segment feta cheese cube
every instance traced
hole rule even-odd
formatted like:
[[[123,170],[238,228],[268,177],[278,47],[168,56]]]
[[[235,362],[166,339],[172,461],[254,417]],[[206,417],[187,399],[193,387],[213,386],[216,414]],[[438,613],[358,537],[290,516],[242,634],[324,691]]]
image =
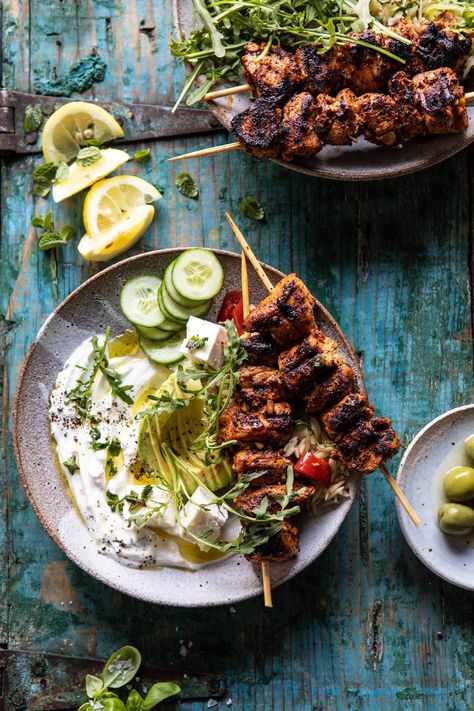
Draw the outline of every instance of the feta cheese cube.
[[[210,541],[215,541],[220,537],[221,529],[225,526],[228,516],[227,511],[223,508],[211,503],[215,497],[202,487],[198,487],[184,507],[181,519],[181,523],[183,527],[193,534],[200,537],[205,537]]]
[[[125,504],[123,515],[126,520],[141,514],[148,513],[152,514],[146,520],[146,526],[158,527],[165,530],[175,530],[176,516],[174,503],[172,503],[170,494],[165,488],[158,486],[152,486],[151,492],[142,506],[138,507],[129,513],[129,505]],[[126,494],[128,495],[133,492],[138,496],[138,500],[142,498],[145,485],[128,485]]]
[[[186,336],[179,349],[186,357],[195,362],[209,365],[213,369],[218,369],[224,364],[224,350],[228,342],[227,332],[223,326],[192,316],[188,320],[187,325]]]

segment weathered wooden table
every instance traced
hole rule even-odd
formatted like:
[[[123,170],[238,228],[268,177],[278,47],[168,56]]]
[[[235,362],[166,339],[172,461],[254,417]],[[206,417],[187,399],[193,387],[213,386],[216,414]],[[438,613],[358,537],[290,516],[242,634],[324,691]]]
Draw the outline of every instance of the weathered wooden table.
[[[474,708],[474,595],[443,583],[420,564],[402,540],[390,491],[379,473],[367,478],[351,513],[330,548],[306,572],[274,593],[274,610],[265,610],[259,598],[230,608],[185,610],[152,606],[125,597],[95,581],[71,564],[46,535],[30,508],[17,477],[11,443],[9,413],[20,364],[35,333],[55,305],[99,267],[83,263],[72,243],[55,255],[38,251],[35,234],[29,225],[33,213],[47,206],[32,197],[31,171],[39,158],[5,159],[1,172],[1,353],[3,373],[2,495],[0,499],[0,644],[5,647],[86,656],[105,656],[125,642],[137,645],[152,664],[223,673],[230,698],[234,709],[319,710],[393,709],[462,711]],[[423,424],[446,409],[473,400],[472,286],[474,157],[464,153],[427,172],[388,182],[350,184],[312,180],[237,153],[186,165],[199,184],[200,200],[191,201],[177,192],[173,179],[179,168],[165,162],[173,154],[226,141],[225,133],[151,143],[152,162],[131,168],[158,185],[164,193],[154,225],[136,251],[176,245],[203,245],[236,248],[223,213],[225,209],[237,217],[240,198],[252,192],[266,209],[267,220],[261,225],[240,216],[238,221],[261,258],[285,271],[297,270],[340,323],[362,359],[369,392],[377,407],[391,414],[405,444]],[[46,90],[55,76],[68,73],[72,62],[96,49],[108,65],[105,79],[82,96],[105,100],[173,104],[185,72],[168,55],[167,42],[171,24],[171,1],[130,0],[9,0],[2,9],[2,85],[24,91]],[[58,222],[69,221],[80,229],[80,199],[53,208]],[[181,704],[184,709],[207,709],[207,701]],[[17,708],[8,699],[4,708]]]

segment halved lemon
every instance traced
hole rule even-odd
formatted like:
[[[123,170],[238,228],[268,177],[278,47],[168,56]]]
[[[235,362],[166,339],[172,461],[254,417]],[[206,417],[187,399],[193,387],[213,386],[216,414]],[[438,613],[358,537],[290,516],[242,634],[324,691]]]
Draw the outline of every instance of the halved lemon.
[[[135,244],[149,227],[155,214],[154,205],[144,204],[138,206],[110,228],[95,235],[84,234],[78,245],[78,252],[86,259],[92,261],[105,261],[113,258],[123,253]]]
[[[134,212],[137,208],[151,203],[161,198],[161,194],[153,185],[139,177],[128,175],[121,175],[101,181],[94,185],[87,195],[84,203],[83,216],[84,223],[87,233],[92,236],[111,229],[118,224],[126,217]]]
[[[75,162],[70,165],[67,177],[64,180],[55,182],[52,189],[52,195],[55,202],[59,202],[79,192],[105,177],[129,160],[130,156],[124,151],[113,148],[101,149],[101,156],[97,161],[90,165],[85,166],[79,165]]]
[[[121,127],[111,114],[101,107],[93,103],[74,101],[66,104],[53,113],[46,122],[43,130],[42,145],[45,161],[58,164],[63,161],[68,163],[76,157],[81,147],[87,145],[87,140],[95,140],[102,144],[124,135]]]

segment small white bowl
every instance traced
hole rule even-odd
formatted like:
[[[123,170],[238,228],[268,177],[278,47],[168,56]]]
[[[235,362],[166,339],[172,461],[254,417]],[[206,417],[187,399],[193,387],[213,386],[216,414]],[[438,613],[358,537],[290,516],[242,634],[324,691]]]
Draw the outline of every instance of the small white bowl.
[[[437,575],[451,583],[468,590],[474,590],[474,530],[466,536],[455,536],[446,534],[439,528],[437,516],[438,508],[445,500],[442,489],[442,478],[446,470],[458,464],[464,464],[464,460],[446,462],[453,451],[462,458],[462,444],[467,437],[474,433],[474,403],[450,410],[432,421],[421,430],[408,447],[400,464],[397,481],[422,521],[421,527],[415,527],[397,500],[397,514],[402,531],[408,544],[420,560]]]

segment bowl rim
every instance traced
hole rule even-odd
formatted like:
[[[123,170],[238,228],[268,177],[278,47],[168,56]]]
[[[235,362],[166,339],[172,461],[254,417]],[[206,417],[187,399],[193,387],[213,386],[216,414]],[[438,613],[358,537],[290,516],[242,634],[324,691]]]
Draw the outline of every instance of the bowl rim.
[[[474,402],[453,408],[441,414],[430,421],[423,427],[419,431],[412,440],[405,451],[399,466],[396,479],[400,487],[403,488],[403,483],[408,479],[407,466],[407,461],[412,452],[419,444],[433,427],[447,418],[470,411],[474,411]],[[474,590],[474,579],[471,586],[461,583],[455,578],[444,573],[428,559],[424,557],[419,549],[412,545],[410,535],[413,525],[397,498],[396,504],[397,516],[399,524],[406,542],[412,551],[424,566],[437,576],[460,588],[472,591]]]
[[[213,601],[204,605],[197,605],[192,603],[175,605],[168,601],[157,601],[143,595],[133,595],[128,587],[119,580],[113,580],[102,574],[100,570],[83,562],[63,542],[56,531],[49,526],[31,490],[26,466],[23,462],[20,443],[21,435],[21,426],[19,420],[20,401],[23,383],[29,364],[44,331],[52,320],[81,292],[92,283],[102,278],[102,276],[124,267],[125,264],[136,262],[146,258],[187,251],[190,246],[153,250],[134,255],[113,264],[93,275],[79,285],[59,303],[42,324],[31,344],[19,370],[11,412],[12,424],[12,436],[16,463],[18,474],[31,506],[45,531],[65,555],[76,565],[90,576],[128,596],[154,604],[179,607],[210,607],[235,603],[258,596],[263,590],[263,584],[246,592],[233,596],[231,601]],[[315,557],[310,556],[300,566],[296,572],[291,571],[272,583],[272,588],[276,588],[287,582],[314,562],[328,547],[336,535],[352,507],[362,478],[352,475],[354,490],[350,497],[341,502],[340,506],[346,509],[339,525],[326,538],[326,545]],[[316,299],[320,311],[336,330],[354,366],[359,379],[362,392],[366,393],[364,377],[355,351],[337,322],[323,304]],[[228,256],[241,260],[241,254],[229,250],[200,246],[198,247],[219,255]],[[264,262],[260,262],[264,270],[280,278],[286,276],[282,271]]]

